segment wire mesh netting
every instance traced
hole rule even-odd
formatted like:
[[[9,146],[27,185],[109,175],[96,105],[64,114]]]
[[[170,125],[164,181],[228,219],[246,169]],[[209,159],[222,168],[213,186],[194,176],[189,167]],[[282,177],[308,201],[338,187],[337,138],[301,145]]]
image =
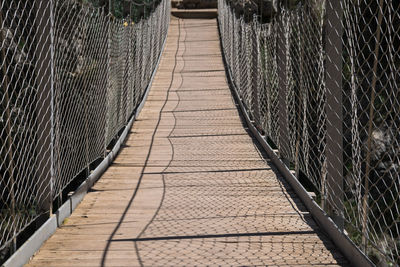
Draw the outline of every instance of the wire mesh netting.
[[[233,84],[256,128],[279,149],[280,156],[296,173],[297,179],[307,178],[309,190],[317,191],[317,200],[335,222],[373,262],[381,264],[400,265],[400,102],[399,77],[400,57],[400,2],[387,0],[295,1],[278,1],[274,14],[268,22],[257,16],[246,15],[235,7],[237,1],[219,0],[219,21],[223,49]]]
[[[105,157],[114,140],[127,123],[143,97],[157,63],[168,30],[170,1],[153,1],[151,5],[138,8],[135,13],[120,18],[95,1],[61,0],[37,0],[33,1],[5,0],[0,2],[0,204],[0,254],[4,255],[9,248],[15,246],[18,235],[41,215],[49,213],[53,201],[63,194],[63,190],[82,172],[90,172],[91,164]]]

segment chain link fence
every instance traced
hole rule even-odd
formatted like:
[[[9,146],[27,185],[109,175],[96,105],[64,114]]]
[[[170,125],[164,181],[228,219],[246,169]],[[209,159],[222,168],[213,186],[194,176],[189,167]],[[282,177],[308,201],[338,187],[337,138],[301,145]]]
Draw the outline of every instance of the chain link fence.
[[[263,18],[240,14],[232,1],[219,0],[219,20],[223,50],[234,86],[255,126],[279,152],[281,159],[293,170],[309,191],[316,191],[316,199],[337,225],[373,262],[382,266],[398,266],[400,262],[400,75],[400,2],[387,0],[350,0],[326,1],[312,0],[286,1],[278,4],[275,15],[265,24]]]
[[[151,10],[148,4],[144,9],[145,15],[134,21],[128,16],[124,18],[116,18],[104,7],[86,1],[72,0],[2,0],[0,6],[0,177],[0,258],[4,258],[11,251],[15,250],[22,232],[44,214],[48,214],[55,200],[66,194],[65,190],[82,172],[87,176],[96,163],[106,156],[120,132],[125,126],[143,97],[157,63],[169,26],[170,0],[154,1]]]

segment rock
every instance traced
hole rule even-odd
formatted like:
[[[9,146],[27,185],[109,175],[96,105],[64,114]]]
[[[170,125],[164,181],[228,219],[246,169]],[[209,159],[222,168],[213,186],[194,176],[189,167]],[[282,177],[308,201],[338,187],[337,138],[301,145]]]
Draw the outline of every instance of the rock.
[[[395,150],[394,152],[393,144],[396,142],[394,133],[392,129],[389,128],[385,129],[380,128],[372,130],[371,138],[372,136],[371,143],[371,160],[376,161],[380,161],[383,157],[390,156],[394,156]],[[365,142],[365,153],[367,150],[368,146],[367,139]]]
[[[391,139],[387,132],[384,131],[379,129],[377,129],[372,132],[372,136],[371,149],[373,153],[372,154],[372,158],[373,160],[377,160],[385,153],[387,144],[389,142],[391,142]]]

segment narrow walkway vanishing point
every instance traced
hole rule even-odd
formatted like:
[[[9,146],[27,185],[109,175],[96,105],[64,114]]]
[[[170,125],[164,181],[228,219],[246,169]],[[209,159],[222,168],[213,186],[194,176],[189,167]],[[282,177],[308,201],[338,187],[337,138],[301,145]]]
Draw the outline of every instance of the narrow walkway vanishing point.
[[[159,266],[228,265],[284,265],[288,266],[333,265],[348,265],[347,261],[319,228],[289,186],[264,157],[244,128],[227,84],[220,48],[216,19],[196,20],[172,18],[166,47],[148,99],[142,112],[134,125],[121,153],[64,225],[48,240],[28,265],[33,266]]]

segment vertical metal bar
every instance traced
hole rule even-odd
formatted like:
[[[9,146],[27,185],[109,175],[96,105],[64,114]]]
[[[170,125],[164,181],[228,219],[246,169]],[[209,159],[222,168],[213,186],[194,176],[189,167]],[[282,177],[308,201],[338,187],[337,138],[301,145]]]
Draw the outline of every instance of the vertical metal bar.
[[[277,39],[277,49],[278,71],[279,90],[278,94],[279,126],[279,133],[280,131],[279,141],[280,157],[288,167],[289,163],[284,157],[289,155],[289,138],[288,115],[288,107],[286,102],[287,92],[287,40],[285,26],[284,21],[285,17],[281,9],[279,21]]]
[[[134,25],[132,17],[133,17],[132,10],[132,2],[130,2],[129,5],[129,26],[128,34],[129,39],[128,56],[128,67],[129,81],[128,90],[129,94],[128,105],[129,105],[128,112],[128,117],[132,114],[134,106],[133,93],[133,89],[132,84],[134,79],[133,77],[133,73],[132,68],[133,68],[132,64],[133,48],[133,40],[132,36],[134,31]]]
[[[113,0],[109,0],[109,14],[113,15],[114,11]]]
[[[111,11],[111,0],[109,0],[108,16],[109,15],[106,20],[107,32],[107,76],[106,83],[107,81],[106,88],[105,96],[106,98],[105,102],[106,104],[105,119],[104,142],[103,153],[103,157],[106,158],[107,154],[108,137],[110,129],[110,123],[109,119],[111,115],[109,99],[109,94],[111,85],[111,81],[110,77],[111,69],[110,70],[111,64],[111,40],[112,34],[111,32],[112,28]]]
[[[83,117],[84,129],[85,149],[84,151],[85,155],[85,159],[86,177],[89,176],[90,172],[90,154],[89,150],[90,144],[89,136],[91,131],[90,132],[89,121],[89,104],[92,99],[90,99],[90,94],[89,90],[87,86],[83,86],[82,89],[81,101],[82,101],[84,106],[83,109],[84,115],[83,113],[84,119]],[[88,27],[88,23],[84,22],[81,29],[82,33],[82,37],[83,43],[89,38],[91,38],[87,35],[91,33],[89,32]]]
[[[326,132],[326,159],[327,163],[326,192],[326,211],[342,231],[344,226],[343,201],[343,146],[342,115],[342,47],[342,8],[341,1],[327,1],[326,14],[326,78],[326,113],[327,119]]]
[[[302,31],[301,23],[304,22],[307,26],[308,20],[304,21],[304,16],[296,16],[296,27],[299,32],[297,40],[299,49],[299,82],[298,80],[299,88],[297,97],[299,99],[296,101],[297,105],[296,111],[297,109],[296,122],[296,130],[297,138],[295,146],[295,174],[298,179],[300,172],[300,156],[301,146],[300,148],[301,139],[307,137],[303,134],[304,132],[304,127],[308,127],[304,123],[306,111],[305,108],[308,103],[304,103],[305,99],[304,95],[306,88],[304,88],[303,76],[304,72],[304,52],[305,48],[303,42],[303,35],[306,34],[306,31]],[[300,126],[303,121],[303,127]]]
[[[252,78],[252,102],[254,113],[254,117],[253,119],[255,123],[256,128],[260,130],[262,129],[261,125],[259,105],[259,89],[258,85],[259,77],[259,63],[258,59],[259,49],[259,39],[257,35],[257,21],[256,17],[254,17],[251,26],[252,24]]]
[[[40,183],[38,204],[40,213],[44,214],[43,220],[47,218],[51,213],[52,203],[53,178],[54,174],[52,166],[53,162],[53,115],[54,111],[53,94],[53,41],[53,1],[35,0],[36,20],[35,18],[36,28],[36,41],[37,47],[35,51],[37,63],[36,62],[35,70],[37,77],[37,95],[38,139],[37,153],[38,161],[38,171]]]

